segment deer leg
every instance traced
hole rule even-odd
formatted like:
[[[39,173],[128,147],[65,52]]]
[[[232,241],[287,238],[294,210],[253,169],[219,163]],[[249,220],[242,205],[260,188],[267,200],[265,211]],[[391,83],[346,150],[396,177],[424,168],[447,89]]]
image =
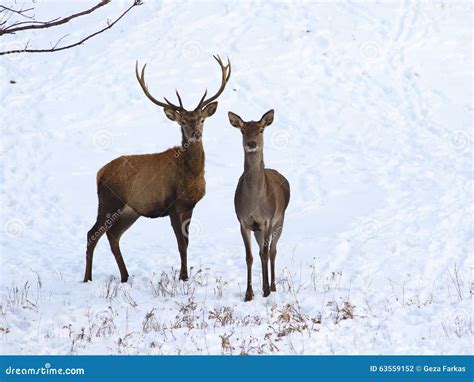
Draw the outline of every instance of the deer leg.
[[[111,215],[108,220],[113,224],[110,227],[107,231],[107,237],[109,241],[112,252],[116,260],[120,272],[121,278],[121,282],[128,282],[129,275],[121,252],[119,243],[122,235],[138,218],[139,216],[134,210],[127,206],[122,210],[118,210],[120,211],[115,213],[118,215]]]
[[[176,237],[181,260],[180,280],[186,281],[188,280],[187,259],[187,249],[189,241],[189,224],[191,223],[191,219],[193,210],[190,210],[183,213],[174,212],[170,214],[170,218],[173,229]]]
[[[104,224],[105,220],[105,216],[104,216],[99,212],[96,223],[94,225],[88,232],[87,235],[86,263],[84,282],[92,281],[92,263],[94,250],[100,238],[107,230]]]
[[[247,287],[245,297],[245,302],[252,300],[254,295],[252,285],[252,270],[253,258],[251,248],[251,241],[250,230],[244,228],[242,224],[240,227],[242,237],[244,242],[246,253],[247,275]]]
[[[266,230],[264,231],[255,231],[255,237],[258,243],[260,250],[259,254],[261,259],[262,267],[262,275],[263,283],[262,281],[263,291],[263,296],[266,297],[270,294],[270,290],[268,278],[268,270],[269,248],[269,235],[265,234]]]
[[[271,291],[276,291],[275,276],[275,260],[277,252],[277,244],[282,232],[284,217],[282,217],[278,223],[276,225],[273,231],[269,253],[270,253],[271,278]]]

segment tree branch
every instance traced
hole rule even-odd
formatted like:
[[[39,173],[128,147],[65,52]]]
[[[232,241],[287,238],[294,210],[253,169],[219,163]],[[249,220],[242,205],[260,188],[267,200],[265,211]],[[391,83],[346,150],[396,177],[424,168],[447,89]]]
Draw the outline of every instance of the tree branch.
[[[20,15],[23,17],[28,18],[32,18],[32,16],[29,16],[24,13],[31,11],[35,8],[22,9],[16,10],[12,8],[1,5],[0,6],[0,13],[6,11]]]
[[[0,56],[2,55],[18,53],[37,53],[56,52],[72,48],[78,46],[82,44],[88,40],[102,33],[111,28],[125,16],[129,11],[135,7],[143,4],[141,0],[133,0],[132,5],[128,8],[117,18],[111,23],[110,23],[105,27],[91,34],[72,44],[67,45],[59,47],[57,46],[59,43],[65,36],[60,39],[52,48],[48,49],[28,49],[28,45],[23,49],[18,49],[7,51],[0,51]],[[92,12],[91,9],[95,8],[95,9],[108,3],[111,0],[104,0],[99,4],[92,8],[79,14],[72,15],[72,18],[78,17],[80,15],[90,13]],[[60,21],[67,19],[71,20],[71,16],[64,19],[60,19]],[[59,24],[56,23],[52,26],[59,25]]]
[[[103,0],[93,7],[87,10],[71,15],[67,17],[49,21],[41,22],[35,21],[34,24],[26,22],[27,25],[17,26],[21,23],[14,24],[0,30],[0,35],[8,33],[14,33],[20,31],[33,29],[37,29],[48,28],[56,26],[61,25],[70,21],[75,18],[85,15],[89,14],[102,7],[110,2],[110,0]],[[23,15],[23,11],[21,10],[16,12],[19,13]],[[11,11],[15,12],[15,11],[9,8],[7,9]]]

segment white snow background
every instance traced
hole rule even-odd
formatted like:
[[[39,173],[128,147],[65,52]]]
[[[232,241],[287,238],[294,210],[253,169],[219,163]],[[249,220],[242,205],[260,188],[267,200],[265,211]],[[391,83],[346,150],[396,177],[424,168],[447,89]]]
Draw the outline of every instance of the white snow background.
[[[472,225],[472,2],[380,2],[146,1],[110,30],[79,47],[59,53],[0,56],[1,174],[1,224],[0,337],[2,354],[466,354],[472,351],[473,236]],[[194,211],[188,255],[191,277],[187,283],[178,282],[179,255],[169,219],[141,219],[122,237],[121,248],[132,279],[121,285],[118,268],[104,236],[95,251],[92,283],[82,284],[85,262],[86,234],[95,221],[97,209],[96,172],[103,165],[119,155],[160,152],[181,142],[180,129],[143,95],[134,75],[135,60],[147,65],[147,84],[155,97],[173,97],[177,87],[189,109],[197,103],[205,88],[215,92],[220,80],[219,68],[211,56],[216,53],[231,59],[233,71],[229,84],[220,99],[217,113],[206,121],[204,129],[207,193]],[[256,119],[273,107],[276,121],[265,131],[265,164],[285,174],[291,185],[291,199],[277,257],[277,292],[263,299],[257,246],[254,241],[254,301],[243,303],[246,281],[245,253],[233,205],[235,187],[244,167],[240,133],[228,123],[227,111],[232,110],[247,120]],[[97,12],[50,31],[0,37],[0,49],[20,48],[31,38],[30,47],[48,46],[66,33],[65,44],[105,25],[132,2],[114,0]],[[91,7],[96,1],[37,1],[36,19],[53,18]]]

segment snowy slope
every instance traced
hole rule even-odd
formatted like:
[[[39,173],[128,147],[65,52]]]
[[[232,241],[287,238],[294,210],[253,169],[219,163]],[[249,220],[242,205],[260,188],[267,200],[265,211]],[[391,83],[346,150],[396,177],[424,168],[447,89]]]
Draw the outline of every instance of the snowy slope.
[[[111,30],[79,48],[54,54],[0,57],[0,114],[2,118],[0,333],[2,354],[449,354],[469,353],[472,346],[473,241],[472,226],[472,5],[468,2],[383,2],[205,2],[183,1],[147,1]],[[212,57],[215,52],[232,60],[233,72],[229,86],[220,98],[217,114],[207,120],[204,131],[207,194],[194,211],[188,260],[192,275],[187,284],[176,281],[180,258],[168,219],[141,219],[122,237],[122,251],[132,279],[120,285],[118,269],[104,237],[96,248],[93,283],[82,284],[87,232],[95,221],[97,204],[95,173],[104,164],[122,154],[160,152],[181,142],[179,128],[143,96],[134,76],[135,59],[147,64],[147,81],[154,96],[172,97],[178,87],[188,108],[195,105],[206,87],[212,91],[218,86],[219,70]],[[293,191],[277,258],[278,292],[262,298],[259,261],[254,265],[255,300],[243,303],[246,279],[245,254],[233,207],[233,194],[244,164],[240,133],[226,120],[229,109],[248,120],[256,119],[273,107],[276,121],[265,131],[265,163],[288,177]],[[113,1],[97,14],[45,35],[30,35],[25,39],[1,37],[0,48],[20,46],[32,36],[32,44],[47,44],[68,33],[65,43],[93,29],[125,8],[129,1]],[[62,2],[38,1],[37,18],[50,18],[93,5],[93,1]]]

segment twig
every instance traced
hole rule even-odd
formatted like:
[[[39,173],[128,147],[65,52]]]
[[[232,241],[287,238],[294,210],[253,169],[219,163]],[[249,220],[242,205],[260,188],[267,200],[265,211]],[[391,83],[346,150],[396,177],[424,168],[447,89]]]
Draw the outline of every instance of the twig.
[[[0,52],[0,55],[12,54],[17,53],[37,53],[56,52],[68,49],[82,44],[88,40],[102,33],[111,28],[119,21],[133,8],[139,5],[143,4],[141,0],[134,0],[133,4],[122,13],[119,17],[102,29],[72,44],[60,47],[56,47],[59,42],[56,45],[49,49],[29,49],[26,47],[23,49],[18,49],[7,51]]]
[[[1,5],[0,6],[0,13],[5,11],[18,14],[19,15],[26,18],[34,18],[31,16],[25,15],[25,13],[30,11],[34,9],[35,8],[22,9],[16,10],[12,8]]]
[[[44,22],[35,21],[35,23],[26,23],[29,25],[18,26],[20,23],[15,24],[8,26],[2,30],[0,30],[0,35],[5,34],[11,34],[20,31],[34,29],[39,29],[48,28],[64,24],[70,21],[75,18],[85,15],[89,14],[102,7],[110,2],[110,0],[103,0],[93,7],[87,10],[66,17]],[[8,10],[12,11],[11,9]]]

